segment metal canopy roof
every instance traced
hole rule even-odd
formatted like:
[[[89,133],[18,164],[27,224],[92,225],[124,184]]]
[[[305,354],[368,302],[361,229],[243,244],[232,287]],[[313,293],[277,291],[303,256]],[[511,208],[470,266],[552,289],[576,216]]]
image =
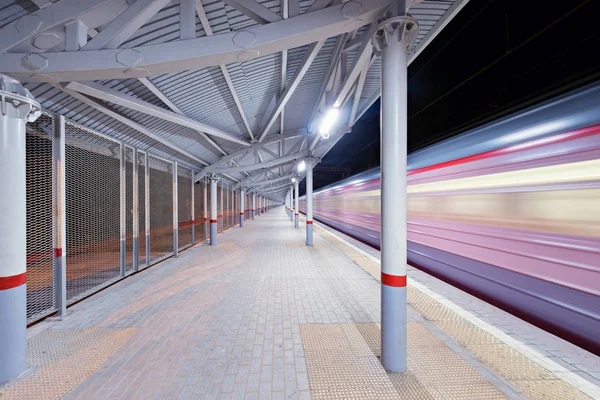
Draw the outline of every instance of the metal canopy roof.
[[[0,0],[0,71],[22,81],[44,108],[132,145],[200,171],[197,178],[213,173],[272,198],[280,199],[289,187],[289,178],[297,174],[295,165],[309,154],[318,160],[343,136],[380,95],[380,61],[373,52],[370,39],[391,0],[340,1],[334,0],[45,0]],[[409,52],[409,64],[461,9],[469,0],[414,0],[408,11],[419,23],[419,33]],[[335,132],[326,141],[314,132],[321,114],[332,106],[341,108],[341,117]]]

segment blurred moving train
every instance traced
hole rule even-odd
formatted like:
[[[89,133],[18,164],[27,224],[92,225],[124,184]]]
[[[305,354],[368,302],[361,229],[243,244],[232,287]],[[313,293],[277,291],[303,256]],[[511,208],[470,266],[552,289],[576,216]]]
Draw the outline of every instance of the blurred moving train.
[[[408,263],[461,288],[595,353],[600,355],[600,83],[571,93],[410,154],[408,158]],[[314,219],[377,248],[380,240],[380,171],[378,167],[314,192]],[[301,211],[305,212],[305,201],[301,198]]]

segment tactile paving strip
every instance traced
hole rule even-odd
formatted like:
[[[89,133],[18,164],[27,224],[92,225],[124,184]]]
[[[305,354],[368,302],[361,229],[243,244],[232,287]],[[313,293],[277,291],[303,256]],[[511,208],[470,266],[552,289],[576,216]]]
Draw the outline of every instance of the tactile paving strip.
[[[59,330],[48,330],[40,333],[28,341],[28,363],[33,373],[1,391],[0,398],[4,400],[42,399],[46,400],[62,398],[80,384],[87,378],[135,333],[135,328],[122,329]]]
[[[377,324],[309,324],[301,325],[301,334],[307,362],[311,395],[315,398],[360,398],[379,399],[396,398],[427,399],[505,399],[504,395],[483,377],[471,366],[419,323],[408,323],[408,370],[401,374],[387,374],[380,363],[380,331]]]
[[[410,279],[407,294],[407,302],[414,309],[422,314],[424,318],[431,321],[449,336],[464,346],[478,359],[508,381],[511,385],[530,399],[556,399],[563,400],[591,398],[556,375],[505,343],[465,319],[425,293],[410,285]],[[363,256],[357,251],[332,235],[321,235],[331,244],[345,254],[376,279],[380,279],[379,275],[373,273],[373,261]],[[450,398],[472,398],[472,390],[476,385],[468,385],[453,393]],[[411,368],[411,353],[415,350],[411,347],[408,364]],[[410,329],[409,330],[409,346],[411,346]],[[488,398],[493,395],[489,393],[484,398]]]

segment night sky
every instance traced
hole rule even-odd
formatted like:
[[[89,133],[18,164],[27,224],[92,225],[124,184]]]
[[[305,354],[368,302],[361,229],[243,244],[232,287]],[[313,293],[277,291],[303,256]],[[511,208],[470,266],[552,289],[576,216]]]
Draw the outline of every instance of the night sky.
[[[598,80],[600,76],[600,27],[597,19],[600,14],[600,0],[549,1],[545,0],[471,0],[467,5],[409,67],[408,98],[408,147],[410,152],[548,99]],[[346,136],[332,149],[315,170],[314,185],[316,189],[362,171],[379,165],[379,100],[363,116]]]

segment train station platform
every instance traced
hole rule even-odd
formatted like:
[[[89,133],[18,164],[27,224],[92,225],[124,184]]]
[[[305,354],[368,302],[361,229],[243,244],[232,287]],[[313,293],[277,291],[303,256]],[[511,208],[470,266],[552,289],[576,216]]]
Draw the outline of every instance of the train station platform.
[[[408,371],[402,374],[386,374],[379,361],[380,294],[378,252],[316,223],[313,247],[304,246],[305,229],[295,229],[281,206],[247,223],[244,228],[232,228],[221,234],[218,246],[196,245],[174,257],[133,275],[72,306],[63,320],[46,320],[28,328],[28,372],[0,390],[0,399],[180,399],[194,398],[377,399],[408,398],[423,399],[577,399],[600,398],[600,358],[516,318],[412,267],[408,271]]]

